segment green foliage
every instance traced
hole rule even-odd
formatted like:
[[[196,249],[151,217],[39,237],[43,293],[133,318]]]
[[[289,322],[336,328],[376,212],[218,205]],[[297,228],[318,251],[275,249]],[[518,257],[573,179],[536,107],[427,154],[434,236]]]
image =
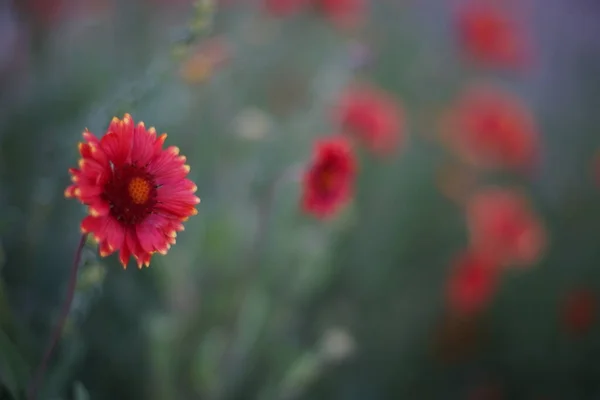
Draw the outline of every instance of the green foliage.
[[[492,176],[487,181],[523,185],[531,194],[551,233],[552,247],[538,268],[506,276],[497,299],[481,323],[491,332],[488,342],[468,361],[447,366],[436,358],[431,344],[443,312],[443,290],[451,257],[466,246],[464,213],[441,195],[435,179],[450,157],[434,139],[439,113],[468,79],[480,78],[462,66],[452,43],[419,15],[420,6],[373,0],[370,21],[358,39],[334,28],[313,12],[284,20],[270,19],[248,4],[218,8],[215,1],[198,0],[188,7],[151,7],[142,0],[120,4],[109,19],[87,24],[66,23],[43,37],[27,68],[0,93],[0,263],[2,270],[0,304],[0,398],[23,399],[30,378],[41,357],[65,295],[67,278],[84,207],[62,196],[68,181],[67,168],[76,164],[78,140],[84,127],[101,136],[112,118],[126,112],[169,135],[168,144],[178,146],[186,156],[202,202],[167,256],[155,255],[150,268],[139,271],[133,265],[123,272],[114,255],[101,260],[92,241],[85,248],[72,312],[43,384],[42,399],[95,399],[445,399],[464,398],[465,388],[496,378],[519,396],[556,391],[558,398],[584,399],[587,392],[598,394],[595,358],[600,346],[597,335],[571,342],[560,330],[557,314],[562,294],[579,285],[599,286],[597,231],[600,219],[598,198],[586,168],[598,141],[594,131],[600,91],[582,87],[580,99],[557,114],[542,100],[535,106],[552,162],[535,179]],[[320,221],[301,213],[301,169],[310,158],[314,139],[337,131],[330,109],[346,84],[357,77],[374,82],[403,102],[409,126],[407,142],[395,157],[380,160],[360,148],[360,172],[354,200],[331,221]],[[232,46],[231,60],[218,67],[200,84],[185,82],[179,71],[198,46],[218,37]],[[357,67],[349,51],[352,45],[365,42],[375,61]],[[519,78],[495,76],[503,85],[519,87],[527,83]]]

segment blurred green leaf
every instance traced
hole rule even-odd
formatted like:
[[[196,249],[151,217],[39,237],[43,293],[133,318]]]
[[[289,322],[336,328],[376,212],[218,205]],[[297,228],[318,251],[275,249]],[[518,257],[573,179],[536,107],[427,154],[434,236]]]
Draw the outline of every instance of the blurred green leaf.
[[[228,343],[224,332],[218,329],[214,329],[207,333],[197,350],[191,372],[192,383],[194,382],[197,393],[210,397],[214,396],[219,389],[220,385],[227,381],[222,376],[221,378],[220,373],[224,355],[226,351]]]
[[[299,398],[308,387],[310,385],[317,379],[321,372],[323,365],[322,361],[317,353],[307,352],[292,364],[286,373],[280,387],[280,394],[279,398],[284,399],[294,399]]]
[[[84,385],[80,382],[76,382],[74,385],[73,392],[74,400],[91,400],[91,398],[89,394]]]

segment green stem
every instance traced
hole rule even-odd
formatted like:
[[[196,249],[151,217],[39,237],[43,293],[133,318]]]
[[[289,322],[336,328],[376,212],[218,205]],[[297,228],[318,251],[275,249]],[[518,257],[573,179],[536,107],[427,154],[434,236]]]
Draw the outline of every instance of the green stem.
[[[28,400],[35,400],[47,368],[51,356],[61,336],[69,314],[74,296],[76,287],[78,272],[82,251],[86,242],[87,234],[82,234],[74,259],[69,278],[67,293],[67,297],[63,303],[59,318],[59,321],[52,335],[48,346],[28,390]]]

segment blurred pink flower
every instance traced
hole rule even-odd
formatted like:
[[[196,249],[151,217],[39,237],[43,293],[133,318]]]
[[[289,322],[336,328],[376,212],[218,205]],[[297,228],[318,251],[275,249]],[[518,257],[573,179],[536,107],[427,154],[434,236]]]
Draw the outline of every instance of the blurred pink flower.
[[[333,137],[319,140],[315,143],[313,159],[304,176],[302,205],[304,210],[320,218],[330,217],[338,211],[340,207],[349,201],[353,194],[356,174],[356,160],[349,142],[342,136]]]
[[[539,260],[545,247],[546,241],[545,231],[541,222],[531,208],[526,198],[515,190],[495,187],[491,187],[480,190],[470,197],[467,203],[467,220],[472,248],[495,260],[502,266],[530,266]]]
[[[395,152],[404,140],[405,128],[405,120],[403,110],[399,103],[386,93],[372,86],[364,84],[356,84],[351,86],[343,93],[341,98],[334,110],[334,119],[345,134],[349,135],[378,155],[386,155]]]
[[[533,116],[528,108],[516,97],[500,89],[481,84],[473,84],[463,92],[441,120],[441,128],[442,138],[463,160],[476,167],[490,169],[506,168],[519,171],[528,170],[536,163],[539,149],[539,134]]]
[[[459,38],[464,51],[471,60],[479,64],[489,67],[496,67],[514,69],[521,69],[530,65],[532,56],[530,38],[522,24],[518,23],[514,16],[506,6],[501,8],[488,1],[470,1],[459,10],[458,23]]]
[[[323,14],[327,18],[335,25],[341,28],[352,28],[357,26],[363,21],[366,11],[366,0],[313,0],[316,6]]]
[[[473,251],[467,251],[459,256],[452,262],[450,278],[448,282],[447,291],[448,306],[451,310],[460,314],[471,315],[477,313],[487,306],[495,293],[498,282],[498,270],[495,264],[491,259]]]
[[[335,25],[341,28],[352,28],[358,25],[363,19],[366,9],[366,0],[264,0],[264,4],[266,11],[272,15],[279,17],[287,17],[312,7],[322,14]]]

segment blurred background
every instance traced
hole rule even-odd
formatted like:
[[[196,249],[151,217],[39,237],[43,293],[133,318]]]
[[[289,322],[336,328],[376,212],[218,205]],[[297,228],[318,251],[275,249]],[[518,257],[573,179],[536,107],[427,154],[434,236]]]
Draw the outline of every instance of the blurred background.
[[[0,399],[22,399],[59,317],[86,207],[63,196],[84,128],[103,136],[112,117],[127,113],[169,135],[166,144],[178,146],[187,157],[202,202],[167,256],[154,255],[150,268],[121,267],[115,255],[101,259],[92,241],[85,247],[71,313],[44,378],[39,399],[361,399],[532,399],[600,399],[600,333],[596,315],[600,282],[600,158],[600,40],[600,4],[593,0],[2,0],[0,8]],[[325,216],[302,203],[309,185],[304,172],[315,168],[319,140],[337,134],[352,142],[358,172],[348,177],[352,190]]]

